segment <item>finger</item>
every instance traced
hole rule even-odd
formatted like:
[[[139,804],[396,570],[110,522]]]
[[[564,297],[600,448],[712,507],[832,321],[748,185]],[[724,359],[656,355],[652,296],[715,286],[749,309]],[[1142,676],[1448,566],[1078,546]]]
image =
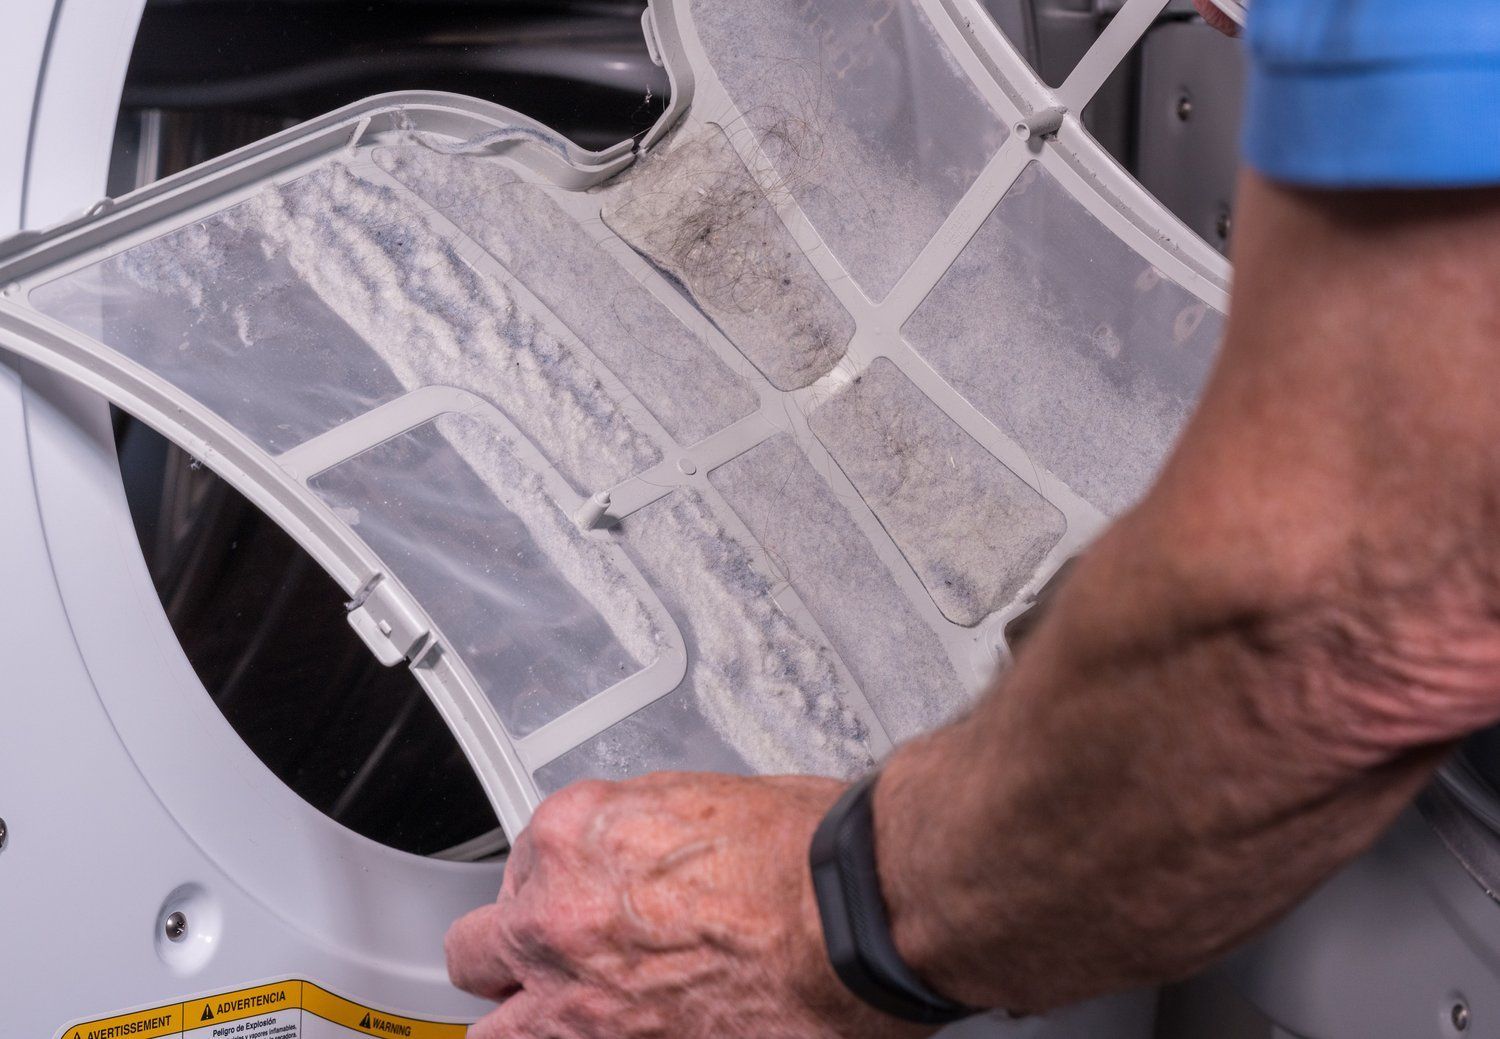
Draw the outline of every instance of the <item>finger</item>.
[[[522,984],[511,958],[511,947],[503,920],[505,911],[496,903],[473,911],[456,921],[449,930],[445,940],[445,949],[450,979],[455,986],[482,998],[502,999],[514,993]]]
[[[1239,35],[1240,28],[1237,22],[1221,9],[1211,0],[1195,0],[1195,6],[1207,24],[1226,35],[1233,37]]]
[[[533,873],[536,863],[536,854],[535,843],[528,835],[528,831],[523,831],[514,841],[505,861],[501,892],[502,896],[508,895],[515,896]]]
[[[496,1009],[470,1026],[466,1034],[466,1039],[538,1039],[538,1033],[527,1026],[534,1019],[535,999],[522,989],[508,998]]]
[[[495,1010],[469,1027],[465,1039],[561,1039],[564,1033],[549,1024],[545,1016],[545,1009],[540,998],[522,989],[507,999]]]

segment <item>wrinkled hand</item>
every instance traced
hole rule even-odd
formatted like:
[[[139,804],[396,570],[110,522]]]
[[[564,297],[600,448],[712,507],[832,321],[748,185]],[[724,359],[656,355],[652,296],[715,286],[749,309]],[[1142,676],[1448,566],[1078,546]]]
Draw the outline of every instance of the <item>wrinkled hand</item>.
[[[926,1034],[860,1005],[838,983],[825,956],[807,862],[811,833],[843,788],[836,781],[799,777],[749,779],[711,774],[658,774],[619,784],[592,782],[574,785],[548,799],[513,846],[498,901],[461,919],[447,935],[448,965],[455,985],[503,1005],[469,1029],[469,1039],[882,1039]]]
[[[1210,0],[1194,0],[1195,6],[1200,14],[1210,26],[1231,37],[1239,35],[1240,27],[1233,19]]]

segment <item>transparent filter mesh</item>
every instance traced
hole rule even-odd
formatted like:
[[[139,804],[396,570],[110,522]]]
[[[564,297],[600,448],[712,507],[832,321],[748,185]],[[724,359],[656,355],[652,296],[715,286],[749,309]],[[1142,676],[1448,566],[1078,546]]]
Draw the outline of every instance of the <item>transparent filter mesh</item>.
[[[1003,626],[1056,567],[1147,490],[1212,367],[1224,319],[1181,265],[1119,235],[1109,201],[1045,150],[1007,135],[1003,107],[949,47],[962,34],[914,0],[690,2],[676,10],[684,51],[666,56],[707,70],[683,121],[619,174],[557,180],[560,144],[506,120],[425,100],[371,129],[355,122],[319,160],[269,160],[259,181],[225,183],[222,209],[181,208],[25,279],[25,305],[87,338],[102,366],[145,380],[281,474],[258,500],[294,502],[316,521],[327,556],[351,544],[429,625],[438,655],[423,674],[435,698],[494,715],[496,771],[524,778],[512,821],[567,782],[671,768],[855,776],[904,741],[960,713],[1004,661]]]

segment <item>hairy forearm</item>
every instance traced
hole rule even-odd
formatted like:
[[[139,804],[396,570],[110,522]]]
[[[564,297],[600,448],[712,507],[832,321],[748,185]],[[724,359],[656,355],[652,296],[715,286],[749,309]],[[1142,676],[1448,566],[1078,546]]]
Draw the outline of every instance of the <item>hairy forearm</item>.
[[[969,720],[904,750],[887,766],[877,802],[882,870],[901,948],[938,989],[979,1005],[1036,1011],[1105,992],[1180,977],[1213,960],[1290,906],[1314,884],[1369,843],[1413,794],[1437,759],[1432,750],[1418,749],[1378,759],[1329,745],[1334,718],[1312,719],[1301,705],[1324,695],[1315,663],[1300,667],[1262,641],[1261,633],[1226,628],[1196,634],[1170,652],[1081,662],[1064,623],[1043,624],[1015,671]],[[1086,568],[1074,580],[1092,582]]]
[[[1253,181],[1246,187],[1236,306],[1224,359],[1184,440],[1152,494],[1088,551],[1008,673],[969,718],[896,753],[876,795],[877,852],[898,946],[933,986],[962,1000],[1026,1011],[1191,972],[1252,935],[1377,837],[1459,736],[1500,716],[1500,530],[1492,387],[1500,384],[1500,314],[1484,286],[1500,272],[1496,199],[1475,196],[1473,212],[1438,197],[1390,220],[1367,211],[1391,201],[1340,202],[1285,193]]]

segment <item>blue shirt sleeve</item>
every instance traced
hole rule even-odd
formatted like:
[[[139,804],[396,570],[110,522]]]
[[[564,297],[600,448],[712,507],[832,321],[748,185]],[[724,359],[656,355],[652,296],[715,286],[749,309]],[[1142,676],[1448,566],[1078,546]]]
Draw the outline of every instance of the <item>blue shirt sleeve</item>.
[[[1280,181],[1316,187],[1455,187],[1500,184],[1500,0],[1251,0],[1247,36],[1251,65],[1243,141],[1246,162],[1264,175]]]

